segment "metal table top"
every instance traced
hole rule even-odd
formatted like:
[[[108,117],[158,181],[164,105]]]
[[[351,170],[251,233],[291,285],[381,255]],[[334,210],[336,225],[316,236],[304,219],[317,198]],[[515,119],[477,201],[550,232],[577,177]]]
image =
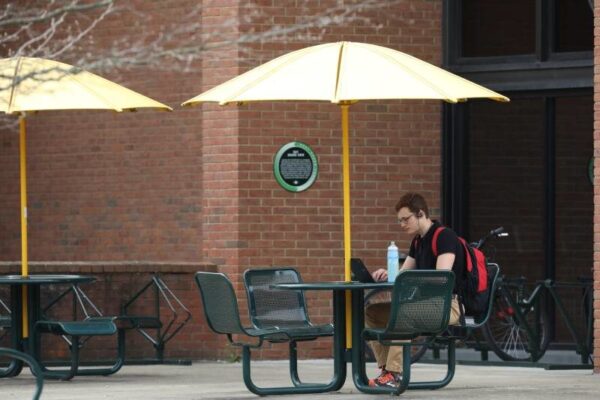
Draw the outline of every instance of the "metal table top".
[[[367,283],[351,281],[330,281],[328,282],[293,283],[285,283],[272,285],[272,288],[294,290],[361,290],[383,288],[393,288],[394,282],[383,282]]]
[[[25,276],[16,274],[14,275],[0,275],[0,284],[8,284],[35,285],[48,284],[71,283],[93,282],[96,278],[92,276],[82,275],[54,274],[37,274]]]

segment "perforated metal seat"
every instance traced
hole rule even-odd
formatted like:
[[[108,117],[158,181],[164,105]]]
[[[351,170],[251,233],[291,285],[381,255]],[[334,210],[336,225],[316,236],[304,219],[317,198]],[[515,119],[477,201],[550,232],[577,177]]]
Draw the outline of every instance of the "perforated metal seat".
[[[324,336],[333,336],[333,324],[313,325],[309,319],[303,291],[280,290],[273,288],[273,285],[288,283],[302,283],[300,275],[294,268],[270,268],[268,269],[255,269],[244,271],[244,282],[247,294],[251,321],[256,328],[263,329],[276,328],[285,334],[266,337],[268,341],[287,341],[291,339],[296,341],[311,340]]]
[[[391,308],[388,323],[385,328],[368,328],[363,330],[363,337],[367,340],[376,340],[385,345],[395,345],[404,346],[404,354],[410,354],[411,339],[421,336],[427,336],[434,337],[444,332],[448,328],[454,283],[454,275],[453,271],[431,270],[408,270],[400,273],[396,279],[391,297]],[[442,381],[434,382],[420,382],[410,386],[433,389],[447,385],[453,377],[455,364],[454,353],[454,339],[448,344],[448,373]],[[403,357],[403,367],[401,384],[397,389],[383,388],[367,388],[363,391],[375,393],[392,392],[399,395],[409,387],[411,363],[410,357]]]
[[[195,279],[200,291],[205,317],[209,326],[214,332],[227,335],[229,341],[234,345],[242,347],[243,374],[244,382],[249,390],[257,395],[319,393],[339,389],[336,377],[328,384],[311,384],[301,383],[297,377],[297,372],[290,370],[294,387],[278,387],[264,388],[256,386],[252,381],[250,364],[251,360],[250,348],[259,348],[264,340],[275,341],[289,341],[294,344],[295,349],[294,331],[299,330],[301,338],[313,338],[323,328],[319,327],[308,335],[304,335],[311,328],[311,324],[305,325],[290,322],[290,329],[278,326],[268,326],[264,323],[248,328],[244,327],[241,322],[235,292],[231,283],[225,275],[220,273],[196,272]],[[242,335],[259,339],[257,345],[234,340],[233,335]],[[280,315],[286,313],[275,313],[270,316]],[[294,361],[296,356],[294,351],[293,357]]]
[[[422,335],[431,336],[436,335],[444,331],[448,326],[454,281],[454,275],[451,271],[423,270],[403,271],[396,280],[391,297],[391,307],[390,316],[386,328],[371,328],[365,329],[364,334],[377,340],[394,339],[411,339]]]

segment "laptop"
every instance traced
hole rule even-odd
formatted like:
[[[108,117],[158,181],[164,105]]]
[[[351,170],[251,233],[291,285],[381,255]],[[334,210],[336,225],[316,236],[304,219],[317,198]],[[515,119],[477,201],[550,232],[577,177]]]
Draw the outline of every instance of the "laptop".
[[[375,282],[371,274],[366,267],[363,262],[360,258],[351,258],[351,277],[352,281],[358,281],[364,283],[375,283]]]

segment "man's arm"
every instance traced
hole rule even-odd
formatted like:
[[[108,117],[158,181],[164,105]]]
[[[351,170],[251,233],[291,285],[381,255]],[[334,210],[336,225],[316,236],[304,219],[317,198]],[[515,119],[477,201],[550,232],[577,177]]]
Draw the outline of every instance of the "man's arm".
[[[407,256],[402,266],[401,270],[405,270],[414,269],[416,266],[416,261],[413,257]]]
[[[386,281],[388,276],[387,274],[387,270],[382,268],[377,270],[372,273],[373,279],[377,282],[382,281]],[[413,269],[416,267],[416,263],[415,259],[409,256],[405,259],[405,260],[400,271],[411,269]]]
[[[440,254],[437,258],[436,265],[436,269],[443,270],[452,270],[453,265],[456,257],[454,253],[443,253],[445,254]]]

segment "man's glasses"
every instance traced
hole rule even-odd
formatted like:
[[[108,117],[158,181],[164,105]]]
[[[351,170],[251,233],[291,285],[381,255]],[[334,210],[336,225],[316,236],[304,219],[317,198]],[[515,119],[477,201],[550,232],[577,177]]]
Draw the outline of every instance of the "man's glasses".
[[[399,217],[398,219],[398,223],[400,224],[404,224],[408,223],[409,219],[415,215],[413,214],[408,215],[410,216],[403,217]]]

